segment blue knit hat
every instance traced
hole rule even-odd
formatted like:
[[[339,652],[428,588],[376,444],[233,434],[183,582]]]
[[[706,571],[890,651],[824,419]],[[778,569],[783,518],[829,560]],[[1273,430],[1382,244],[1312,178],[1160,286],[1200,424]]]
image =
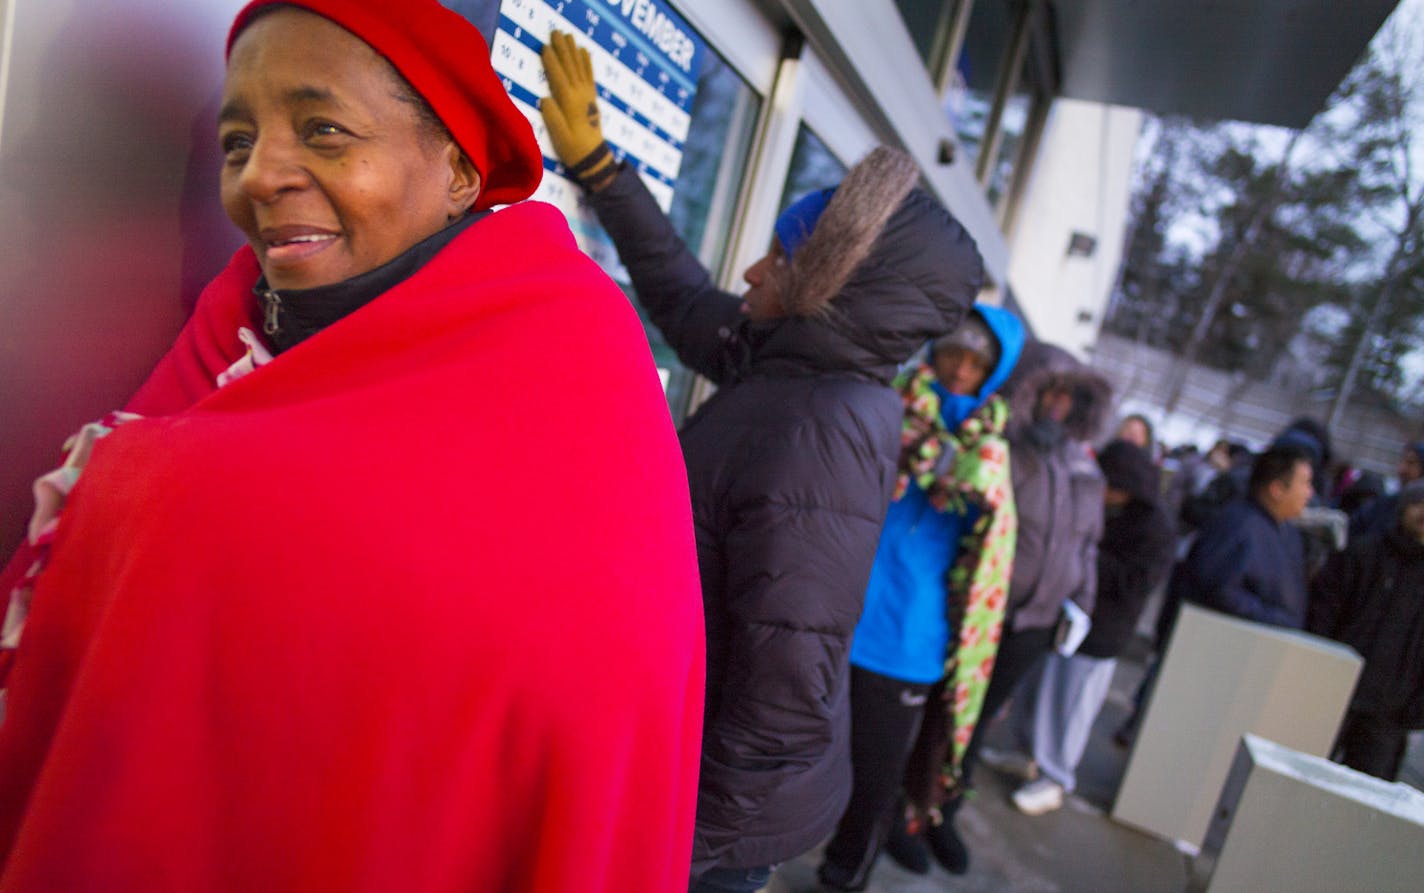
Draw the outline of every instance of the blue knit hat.
[[[777,219],[774,225],[774,231],[781,244],[788,261],[810,235],[835,192],[834,187],[810,193],[793,202]]]

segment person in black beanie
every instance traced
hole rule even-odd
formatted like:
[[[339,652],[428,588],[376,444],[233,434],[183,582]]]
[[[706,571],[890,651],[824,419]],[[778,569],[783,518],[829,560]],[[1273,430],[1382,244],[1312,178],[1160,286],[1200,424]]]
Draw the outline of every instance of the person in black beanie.
[[[1013,713],[1021,745],[1029,752],[1041,776],[1013,793],[1013,803],[1023,812],[1034,815],[1058,808],[1075,786],[1075,775],[1095,720],[1108,694],[1117,659],[1129,644],[1149,594],[1170,568],[1174,542],[1173,524],[1158,500],[1158,472],[1146,451],[1124,440],[1110,442],[1097,456],[1106,481],[1104,533],[1098,548],[1098,582],[1090,632],[1072,657],[1051,651],[1040,670],[1037,686],[1028,686],[1016,700]]]

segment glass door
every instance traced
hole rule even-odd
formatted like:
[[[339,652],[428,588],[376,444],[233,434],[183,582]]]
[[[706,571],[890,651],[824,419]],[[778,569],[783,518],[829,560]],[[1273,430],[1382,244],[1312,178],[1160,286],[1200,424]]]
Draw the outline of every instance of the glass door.
[[[692,120],[668,215],[674,227],[708,270],[717,271],[725,258],[739,186],[743,182],[761,100],[747,83],[714,51],[706,53],[691,114]],[[649,322],[621,268],[613,272],[637,308],[649,338],[675,421],[680,423],[686,412],[695,375],[681,364],[656,328]]]

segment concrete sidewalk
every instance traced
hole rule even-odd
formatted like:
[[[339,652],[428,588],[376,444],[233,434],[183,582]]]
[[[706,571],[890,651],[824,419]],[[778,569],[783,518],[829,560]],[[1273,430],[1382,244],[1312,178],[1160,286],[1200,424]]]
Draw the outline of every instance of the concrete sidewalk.
[[[1036,818],[1016,811],[1008,797],[1022,781],[981,765],[976,772],[977,793],[961,810],[955,824],[971,849],[971,868],[965,876],[951,876],[935,865],[927,877],[908,873],[884,855],[875,867],[868,893],[941,893],[947,891],[1043,893],[1181,893],[1187,884],[1191,858],[1169,843],[1112,821],[1107,815],[1127,764],[1128,751],[1113,744],[1111,737],[1130,711],[1131,697],[1144,671],[1142,656],[1120,660],[1109,698],[1097,720],[1079,775],[1079,787],[1060,810]],[[812,893],[819,889],[815,873],[821,855],[817,850],[780,867],[766,893]],[[1415,736],[1400,780],[1424,790],[1424,741]],[[1000,750],[1013,747],[1005,722],[990,728],[988,744]]]

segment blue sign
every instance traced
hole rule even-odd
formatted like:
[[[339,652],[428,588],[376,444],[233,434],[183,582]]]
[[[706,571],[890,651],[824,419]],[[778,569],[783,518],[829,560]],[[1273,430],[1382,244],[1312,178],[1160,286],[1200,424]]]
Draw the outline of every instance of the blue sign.
[[[566,178],[564,168],[553,153],[537,103],[549,93],[539,54],[552,29],[571,32],[592,57],[604,134],[617,156],[635,166],[665,211],[670,205],[691,121],[691,111],[706,45],[691,27],[662,0],[502,0],[492,49],[493,65],[516,103],[531,121],[544,153],[546,174],[534,198],[552,202],[565,210],[582,244],[594,231],[591,213],[579,208],[579,188]],[[585,244],[585,248],[601,260],[595,246]]]

